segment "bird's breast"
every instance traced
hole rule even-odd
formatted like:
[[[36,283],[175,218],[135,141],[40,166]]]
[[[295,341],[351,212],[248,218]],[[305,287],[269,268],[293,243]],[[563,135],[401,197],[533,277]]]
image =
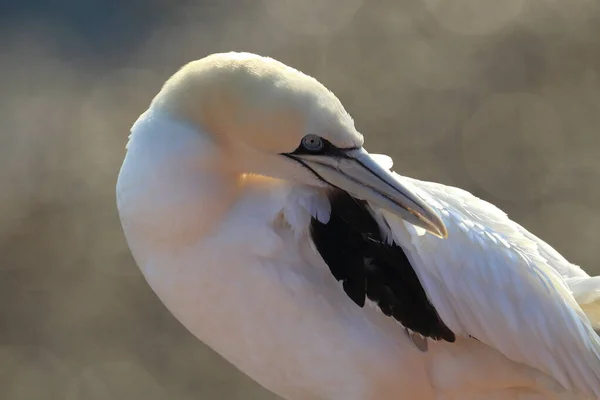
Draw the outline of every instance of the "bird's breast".
[[[140,267],[150,286],[173,315],[194,335],[254,379],[271,390],[287,398],[309,398],[308,393],[320,395],[324,399],[367,399],[371,390],[388,386],[390,393],[401,386],[429,390],[422,355],[405,337],[401,327],[374,309],[360,309],[348,299],[333,278],[325,279],[318,268],[297,262],[291,263],[278,257],[271,258],[255,254],[247,247],[232,247],[226,237],[234,232],[223,231],[196,244],[172,253],[159,251],[140,242],[132,241],[131,246],[135,259],[144,260]],[[261,227],[255,226],[254,238],[261,238]]]

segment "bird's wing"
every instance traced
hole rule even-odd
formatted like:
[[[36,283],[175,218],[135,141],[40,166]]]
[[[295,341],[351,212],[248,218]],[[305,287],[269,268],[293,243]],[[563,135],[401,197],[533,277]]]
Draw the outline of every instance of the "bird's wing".
[[[589,276],[585,271],[578,266],[569,262],[559,253],[547,243],[524,228],[520,225],[511,221],[515,226],[525,237],[533,242],[537,245],[540,256],[547,260],[549,265],[553,268],[565,279],[576,278],[588,278]],[[471,195],[474,198],[479,201],[483,201],[478,199]]]
[[[392,238],[404,248],[428,295],[443,321],[458,335],[471,336],[497,349],[511,359],[535,367],[553,377],[565,387],[600,397],[600,341],[587,318],[574,298],[562,274],[580,274],[567,261],[548,245],[511,220],[501,210],[463,190],[429,182],[420,181],[396,175],[406,185],[410,187],[440,214],[448,230],[448,239],[441,239],[423,232],[392,214],[378,210],[388,223]]]

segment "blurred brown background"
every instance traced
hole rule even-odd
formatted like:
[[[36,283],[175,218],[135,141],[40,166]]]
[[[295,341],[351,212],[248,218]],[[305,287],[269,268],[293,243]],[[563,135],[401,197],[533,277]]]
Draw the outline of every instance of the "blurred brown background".
[[[25,0],[20,3],[0,2],[0,285],[0,400],[273,399],[270,395],[202,345],[175,321],[146,285],[129,254],[116,214],[114,188],[130,125],[146,107],[165,79],[184,63],[217,51],[244,50],[272,56],[316,77],[338,94],[367,138],[368,150],[393,155],[397,172],[462,187],[495,204],[589,272],[598,272],[600,207],[600,3],[594,0],[262,0],[248,1],[88,0],[50,2]]]

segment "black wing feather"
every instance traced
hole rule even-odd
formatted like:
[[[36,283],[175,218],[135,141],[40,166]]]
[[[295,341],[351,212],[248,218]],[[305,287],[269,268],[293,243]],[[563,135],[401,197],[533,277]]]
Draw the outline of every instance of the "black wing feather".
[[[351,196],[346,192],[336,189],[328,193],[331,204],[331,217],[326,225],[313,218],[311,224],[311,237],[318,251],[329,267],[335,279],[342,282],[344,291],[358,306],[364,307],[366,297],[377,303],[380,309],[385,315],[393,317],[405,327],[426,337],[451,342],[455,342],[455,335],[444,323],[429,300],[414,270],[402,248],[395,244],[387,244],[368,204]]]

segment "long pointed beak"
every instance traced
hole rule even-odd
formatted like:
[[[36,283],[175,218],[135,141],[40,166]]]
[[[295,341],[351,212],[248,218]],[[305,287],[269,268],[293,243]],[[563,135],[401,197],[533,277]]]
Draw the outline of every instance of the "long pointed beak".
[[[289,154],[312,170],[328,183],[341,189],[360,199],[368,201],[397,215],[409,223],[422,228],[440,238],[447,238],[447,230],[443,222],[436,212],[418,196],[406,187],[389,171],[381,167],[363,148],[347,151],[344,156],[340,157],[327,155],[307,154]]]

